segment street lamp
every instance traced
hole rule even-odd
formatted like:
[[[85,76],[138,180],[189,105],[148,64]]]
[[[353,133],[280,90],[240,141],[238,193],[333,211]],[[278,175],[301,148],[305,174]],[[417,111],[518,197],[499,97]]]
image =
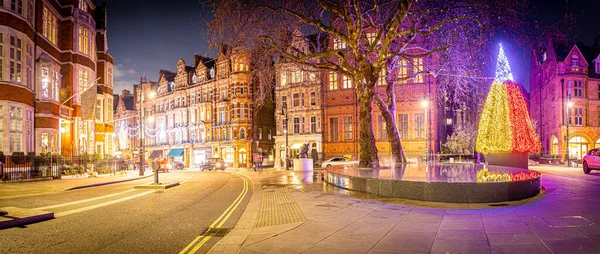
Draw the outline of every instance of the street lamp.
[[[288,161],[288,130],[287,132],[288,126],[288,117],[287,110],[284,111],[284,109],[282,106],[282,110],[281,114],[286,118],[284,118],[285,122],[285,128],[283,128],[283,132],[285,136],[285,169],[286,171],[289,170]]]
[[[144,122],[144,105],[143,103],[145,98],[144,97],[143,85],[141,83],[140,86],[140,110],[139,114],[140,118],[140,150],[139,154],[140,158],[140,162],[139,175],[142,176],[144,175],[145,167],[144,144],[145,129]],[[158,184],[158,170],[155,170],[155,184]],[[154,92],[152,92],[148,94],[149,99],[151,99],[157,94]]]
[[[569,100],[567,103],[567,114],[566,133],[566,166],[568,167],[570,166],[569,151],[569,134],[570,116],[570,111],[573,105],[573,102],[570,101],[570,98],[567,99]]]
[[[428,162],[429,158],[429,153],[428,134],[429,126],[427,122],[428,118],[427,116],[429,103],[429,100],[425,99],[424,98],[421,102],[421,106],[425,109],[424,114],[424,120],[426,128],[425,135],[425,139],[426,149],[425,147],[426,162]]]

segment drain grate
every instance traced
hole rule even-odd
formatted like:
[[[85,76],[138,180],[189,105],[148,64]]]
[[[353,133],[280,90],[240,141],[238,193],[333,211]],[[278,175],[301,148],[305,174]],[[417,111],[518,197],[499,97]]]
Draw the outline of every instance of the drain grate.
[[[306,221],[306,219],[302,212],[302,211],[291,195],[286,187],[280,187],[278,188],[271,188],[263,190],[263,194],[260,212],[256,225],[257,228],[262,227],[273,226]]]
[[[231,228],[209,228],[204,234],[205,236],[220,237],[222,238],[223,237],[228,234],[231,230]]]

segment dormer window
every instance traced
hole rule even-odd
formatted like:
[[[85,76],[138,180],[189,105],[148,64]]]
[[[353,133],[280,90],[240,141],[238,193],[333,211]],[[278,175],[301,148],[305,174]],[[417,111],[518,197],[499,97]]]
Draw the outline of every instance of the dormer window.
[[[196,74],[194,73],[192,77],[192,83],[195,84],[197,80],[196,78]]]
[[[577,55],[573,55],[572,58],[572,67],[579,67],[579,57]]]
[[[79,3],[79,9],[83,11],[83,12],[87,12],[88,5],[87,4],[85,1],[86,0],[81,0]]]
[[[595,72],[598,74],[600,74],[600,60],[596,62],[595,65]]]
[[[346,43],[340,39],[338,38],[334,38],[334,41],[333,45],[334,49],[342,49],[346,48]]]

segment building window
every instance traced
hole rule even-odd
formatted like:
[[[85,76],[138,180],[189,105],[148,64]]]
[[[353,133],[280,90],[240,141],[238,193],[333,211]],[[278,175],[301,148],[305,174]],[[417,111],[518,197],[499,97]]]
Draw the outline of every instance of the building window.
[[[338,84],[337,73],[333,72],[330,72],[329,75],[329,90],[337,90],[338,88]]]
[[[42,28],[43,32],[43,36],[49,40],[52,43],[56,45],[57,43],[57,19],[55,15],[51,12],[50,12],[48,8],[44,7],[43,12],[43,26]]]
[[[414,124],[415,134],[415,138],[421,138],[421,139],[425,137],[424,134],[424,114],[415,114],[414,116],[415,126]]]
[[[336,37],[335,39],[334,37],[334,44],[333,42],[334,49],[342,49],[346,48],[346,42],[345,42],[340,39]]]
[[[414,81],[416,83],[423,83],[423,74],[418,72],[422,72],[424,71],[423,64],[423,59],[421,58],[415,58],[414,60],[413,58],[413,63]]]
[[[287,96],[282,96],[282,109],[287,109]]]
[[[311,92],[310,95],[310,104],[311,106],[315,106],[316,104],[316,92]],[[600,91],[599,94],[600,96]],[[600,88],[600,85],[599,86]]]
[[[386,139],[387,139],[387,134],[385,122],[383,116],[379,115],[377,118],[377,128],[378,138],[379,140]]]
[[[85,92],[88,88],[88,72],[83,70],[79,70],[79,87],[78,91],[79,91],[78,96],[79,99],[80,97],[83,92]],[[79,101],[81,104],[80,100]]]
[[[287,119],[283,119],[285,120],[282,120],[282,130],[284,133],[287,132],[288,128],[287,127]]]
[[[386,85],[386,70],[384,67],[383,70],[382,68],[378,77],[377,84],[377,85],[384,86],[382,85]]]
[[[50,72],[48,67],[42,67],[41,70],[41,98],[44,99],[48,99],[49,97],[49,93],[50,79],[49,74]]]
[[[600,61],[599,61],[595,63],[595,72],[598,74],[600,74]]]
[[[11,1],[10,9],[13,11],[17,12],[19,14],[23,14],[23,1],[21,0],[11,0],[10,3]]]
[[[579,57],[577,55],[573,55],[572,58],[572,67],[579,67]]]
[[[408,129],[409,131],[408,124],[408,114],[398,114],[398,131],[401,139],[402,138],[407,139],[408,137]]]
[[[245,130],[243,127],[240,131],[240,139],[245,139],[246,134],[245,136]]]
[[[317,125],[316,120],[316,116],[311,116],[310,119],[310,133],[315,133],[317,132],[316,127]]]
[[[583,92],[582,81],[580,80],[575,80],[574,83],[574,97],[583,97]]]
[[[96,120],[101,121],[102,121],[102,106],[103,102],[102,99],[97,99],[96,108]]]
[[[376,37],[376,33],[374,32],[369,32],[367,33],[366,34],[367,40],[370,45],[372,45],[374,42]]]
[[[300,132],[300,119],[299,117],[295,117],[294,119],[293,117],[293,133],[295,134],[299,134]]]
[[[293,82],[295,83],[299,83],[303,81],[302,78],[302,71],[298,70],[295,70],[293,73]]]
[[[282,73],[281,71],[281,80],[280,85],[282,86],[286,86],[287,84],[287,72],[283,71]]]
[[[408,71],[408,62],[406,59],[402,59],[399,61],[398,70],[398,76],[399,82],[400,84],[404,84],[407,83]]]
[[[298,93],[294,93],[293,96],[293,107],[297,107],[300,106],[300,94]]]
[[[258,140],[262,140],[262,131],[263,133],[262,128],[258,128],[257,131],[258,132],[257,135]]]
[[[344,139],[345,140],[352,140],[353,138],[352,117],[344,117],[343,120]]]
[[[42,133],[41,136],[41,152],[46,153],[48,152],[48,148],[49,142],[48,133]]]
[[[87,12],[88,5],[87,4],[85,1],[86,0],[81,0],[79,3],[79,10],[80,8],[83,12]]]
[[[22,136],[23,130],[23,109],[15,107],[10,107],[10,146],[9,153],[18,152],[23,152],[22,146],[23,140]]]
[[[0,33],[0,80],[4,79],[3,78],[3,56],[4,56],[3,52],[4,47],[3,42],[4,42],[3,37],[3,33]],[[0,1],[1,3],[1,0]]]
[[[10,59],[10,81],[21,83],[22,63],[22,43],[21,39],[18,39],[13,36],[10,36],[10,53],[9,51]]]
[[[600,83],[598,83],[598,99],[600,99]],[[0,79],[1,77],[1,71],[0,73]],[[1,61],[0,63],[0,68],[1,66]]]
[[[330,128],[329,137],[329,141],[338,141],[338,118],[330,118],[330,123],[329,130]]]
[[[581,108],[575,108],[575,125],[577,126],[581,126],[583,125],[582,122],[583,109]]]
[[[80,27],[79,30],[79,51],[84,54],[88,54],[88,30]]]
[[[352,80],[347,75],[343,75],[343,88],[345,89],[352,88]]]

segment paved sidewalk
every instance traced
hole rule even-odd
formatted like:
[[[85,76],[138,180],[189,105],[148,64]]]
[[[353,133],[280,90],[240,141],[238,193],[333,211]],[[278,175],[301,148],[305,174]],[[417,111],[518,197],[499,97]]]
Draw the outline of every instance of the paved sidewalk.
[[[139,171],[128,171],[123,175],[119,174],[113,175],[103,175],[92,177],[83,177],[65,179],[61,179],[45,181],[19,182],[0,182],[0,200],[4,199],[43,195],[68,190],[74,188],[88,187],[133,180],[150,177],[152,176],[152,171],[146,170],[143,177],[139,177]]]
[[[429,203],[395,199],[380,199],[368,197],[364,194],[353,194],[340,191],[326,191],[330,188],[319,183],[311,184],[302,173],[269,171],[264,173],[244,172],[256,181],[254,194],[240,220],[233,230],[213,247],[209,253],[308,253],[545,253],[600,253],[600,220],[598,191],[600,186],[591,180],[569,180],[556,176],[545,176],[543,182],[549,193],[529,200],[496,204],[482,204],[478,205]],[[269,207],[265,205],[266,193],[279,188],[285,188],[303,214],[305,221],[288,223],[283,220],[278,224],[262,225],[258,222]],[[282,199],[276,205],[289,207],[289,201]],[[578,189],[589,188],[583,192]]]

